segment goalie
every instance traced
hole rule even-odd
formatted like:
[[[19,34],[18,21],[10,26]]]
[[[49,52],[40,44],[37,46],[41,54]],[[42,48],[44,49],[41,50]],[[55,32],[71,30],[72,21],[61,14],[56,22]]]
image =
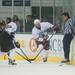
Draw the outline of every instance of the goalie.
[[[42,50],[42,56],[43,62],[47,62],[48,56],[49,51],[48,53],[49,50],[49,44],[48,35],[44,33],[48,30],[51,29],[55,31],[59,30],[58,29],[58,27],[48,22],[40,22],[40,20],[39,19],[35,19],[34,22],[34,26],[32,30],[33,39],[34,39],[37,45],[37,50],[39,50],[37,51]]]

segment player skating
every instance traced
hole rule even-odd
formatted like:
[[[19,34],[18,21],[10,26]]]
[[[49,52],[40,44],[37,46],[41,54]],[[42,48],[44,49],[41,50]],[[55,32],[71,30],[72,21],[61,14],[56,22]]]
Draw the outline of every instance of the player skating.
[[[7,53],[11,53],[8,55],[9,62],[8,60],[8,64],[15,65],[16,65],[14,57],[14,51],[16,47],[14,44],[14,39],[15,33],[17,29],[17,25],[13,22],[11,22],[11,18],[9,18],[10,22],[6,25],[4,21],[2,20],[0,23],[0,42],[1,52],[9,54]]]
[[[42,53],[42,56],[43,62],[46,62],[48,58],[48,54],[49,52],[48,53],[49,49],[49,42],[47,34],[44,33],[48,31],[47,30],[51,29],[52,27],[52,29],[57,31],[57,27],[54,25],[48,22],[41,22],[39,21],[41,20],[37,19],[35,20],[34,21],[34,26],[32,30],[33,39],[34,39],[37,45],[37,50],[40,51],[41,49]]]

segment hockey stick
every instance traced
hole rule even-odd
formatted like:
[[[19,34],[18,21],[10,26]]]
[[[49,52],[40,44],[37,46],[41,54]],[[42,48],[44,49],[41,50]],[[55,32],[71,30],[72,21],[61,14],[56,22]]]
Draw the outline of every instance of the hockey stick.
[[[39,53],[33,59],[29,59],[28,57],[25,53],[21,48],[19,48],[23,54],[23,55],[17,52],[16,53],[26,60],[31,63],[31,61],[33,61],[36,60],[37,57],[39,56],[40,53],[42,52],[42,50],[39,51]],[[55,33],[54,31],[53,34],[50,36],[48,40],[50,40],[53,36]],[[25,55],[23,56],[23,55]],[[24,57],[25,56],[25,57]]]
[[[28,56],[26,55],[24,51],[20,48],[19,47],[20,50],[27,59],[29,60]]]
[[[39,52],[32,60],[33,61],[37,58],[42,51],[41,49]],[[49,38],[49,40],[52,38],[55,33],[55,31]]]
[[[38,54],[32,59],[29,59],[25,53],[21,48],[19,48],[23,54],[27,59],[27,60],[32,61],[36,60],[36,59],[42,51],[41,49]],[[48,38],[51,39],[53,37],[54,33],[51,35],[52,36]],[[21,54],[18,55],[23,56]]]
[[[31,61],[37,60],[36,59],[42,51],[41,49],[38,54],[33,59],[29,59],[25,53],[21,48],[19,48],[23,54],[22,56],[20,53],[16,52],[16,53],[26,60],[31,63]],[[54,34],[55,34],[55,32],[49,38],[49,40],[53,37]],[[23,55],[25,55],[23,56]],[[24,57],[25,56],[25,57]]]
[[[15,42],[15,40],[14,40],[14,46],[17,47],[22,52],[22,54],[19,53],[19,52],[16,51],[16,53],[26,60],[31,63],[30,59],[28,58],[28,56],[24,53],[24,51],[20,48],[20,44],[18,42]],[[25,55],[23,56],[23,55]],[[23,54],[23,55],[22,55]],[[25,57],[24,57],[25,56]]]
[[[16,51],[16,53],[22,57],[26,60],[31,62],[31,61],[34,61],[39,55],[42,52],[42,50],[39,51],[39,53],[33,59],[29,59],[25,53],[21,48],[19,48],[23,54],[23,55],[21,54]],[[23,55],[25,55],[23,56]],[[25,57],[24,56],[25,56]]]
[[[54,31],[50,37],[47,39],[49,40],[55,35],[56,31]]]
[[[16,53],[24,59],[28,61],[30,63],[32,62],[30,61],[32,60],[28,59],[18,52],[16,50]]]
[[[36,60],[36,59],[42,51],[41,49],[38,54],[32,59],[30,60],[32,61]]]

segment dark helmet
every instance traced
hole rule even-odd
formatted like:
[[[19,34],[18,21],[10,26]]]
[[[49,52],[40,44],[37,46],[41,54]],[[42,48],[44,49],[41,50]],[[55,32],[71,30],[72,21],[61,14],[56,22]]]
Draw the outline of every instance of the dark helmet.
[[[5,26],[6,25],[4,20],[0,20],[0,26]]]
[[[10,23],[11,22],[11,18],[9,17],[6,18],[6,23]]]

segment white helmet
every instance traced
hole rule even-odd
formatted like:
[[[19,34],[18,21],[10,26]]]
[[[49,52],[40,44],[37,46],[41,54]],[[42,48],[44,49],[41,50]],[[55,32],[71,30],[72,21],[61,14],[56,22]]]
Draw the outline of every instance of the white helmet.
[[[40,20],[39,19],[35,19],[34,21],[34,25],[39,25],[40,24]]]

